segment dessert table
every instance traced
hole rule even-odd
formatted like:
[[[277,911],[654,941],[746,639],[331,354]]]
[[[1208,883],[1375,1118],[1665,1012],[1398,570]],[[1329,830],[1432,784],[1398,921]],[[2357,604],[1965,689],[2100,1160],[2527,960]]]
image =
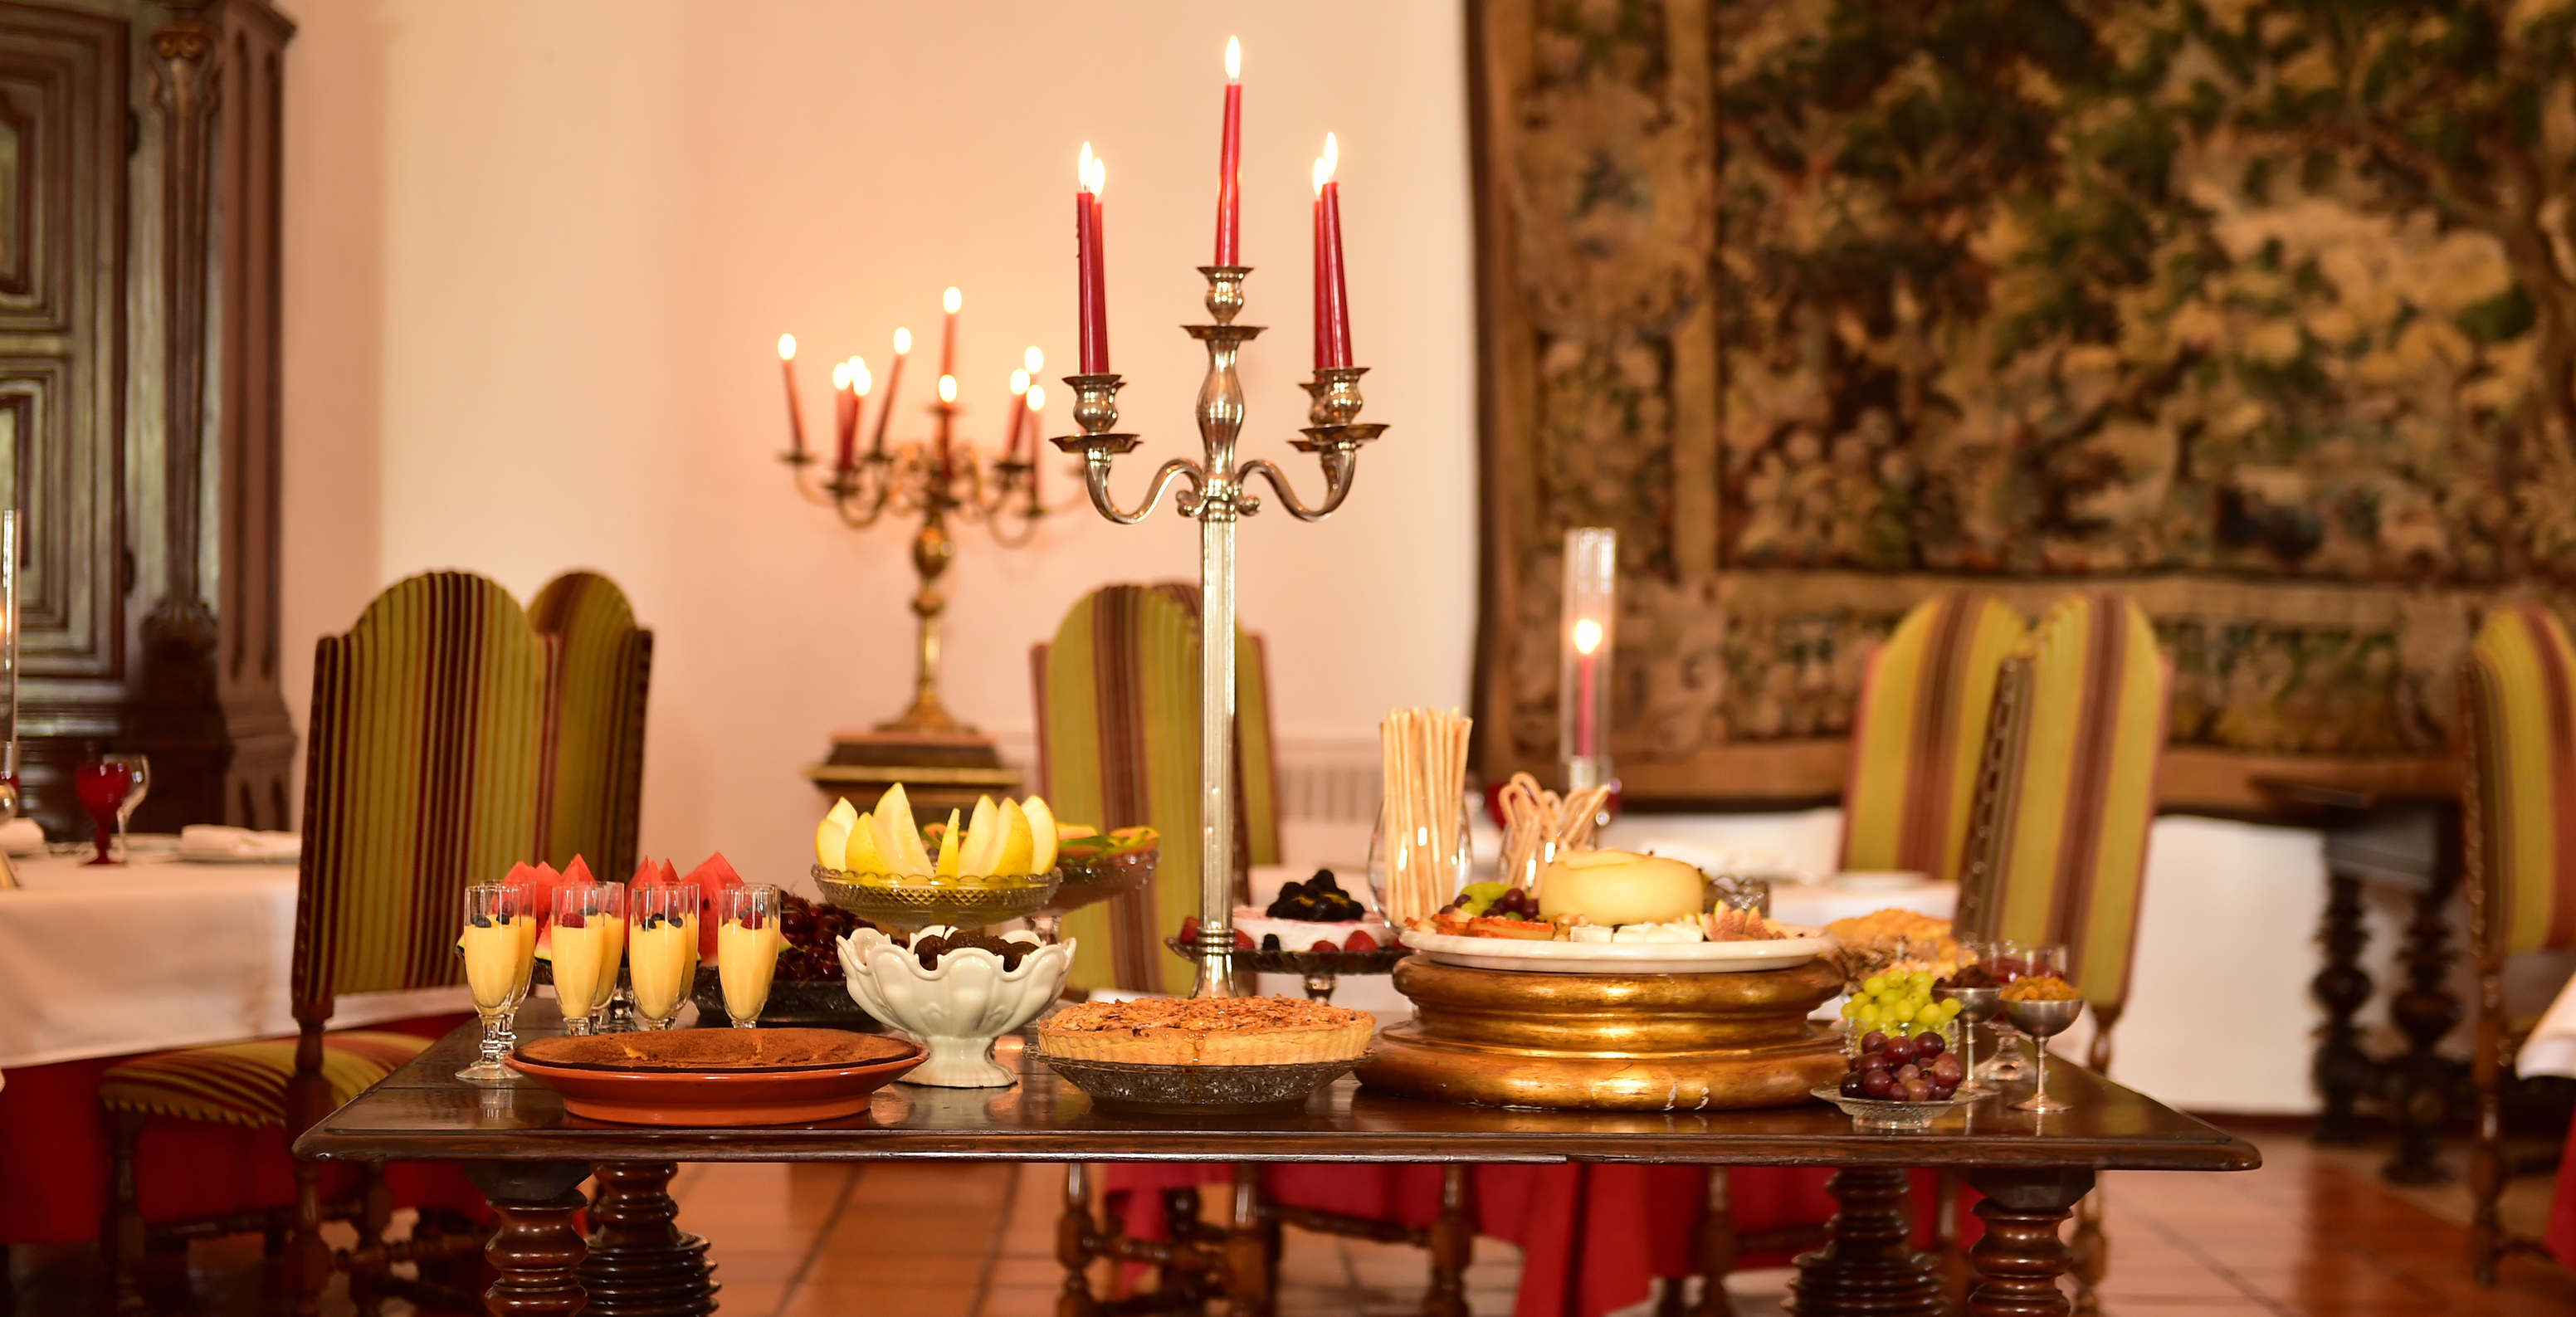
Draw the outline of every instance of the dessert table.
[[[568,1115],[554,1092],[530,1081],[479,1089],[451,1077],[470,1057],[477,1032],[463,1027],[301,1136],[295,1150],[308,1158],[462,1162],[502,1219],[488,1255],[500,1278],[491,1295],[494,1312],[571,1315],[584,1305],[578,1185],[598,1168],[617,1201],[605,1209],[619,1224],[618,1276],[681,1274],[651,1251],[657,1225],[675,1248],[704,1246],[668,1231],[671,1209],[660,1188],[680,1161],[921,1160],[1330,1162],[1661,1163],[1836,1166],[1832,1191],[1840,1207],[1827,1247],[1801,1259],[1801,1314],[1937,1312],[1940,1300],[1928,1262],[1907,1250],[1902,1201],[1908,1167],[1954,1168],[1982,1193],[1986,1233],[1970,1257],[1982,1277],[1969,1311],[1992,1316],[2063,1309],[2055,1283],[2071,1262],[2058,1230],[2101,1170],[2234,1171],[2260,1164],[2252,1145],[2065,1062],[2052,1065],[2052,1090],[2076,1109],[2044,1118],[2008,1110],[1991,1099],[1919,1136],[1856,1133],[1846,1117],[1822,1103],[1749,1112],[1640,1114],[1516,1110],[1446,1104],[1387,1095],[1342,1079],[1295,1111],[1192,1117],[1103,1110],[1006,1040],[997,1057],[1022,1075],[1012,1088],[945,1090],[897,1084],[877,1091],[868,1114],[828,1123],[772,1127],[672,1128],[604,1124]],[[522,1010],[521,1036],[536,1037],[559,1027],[548,1002]],[[1244,1266],[1262,1266],[1256,1233],[1241,1229],[1229,1254]],[[1091,1229],[1087,1210],[1067,1205],[1067,1239]],[[1067,1312],[1094,1311],[1069,1291]],[[620,1309],[647,1297],[623,1287]]]

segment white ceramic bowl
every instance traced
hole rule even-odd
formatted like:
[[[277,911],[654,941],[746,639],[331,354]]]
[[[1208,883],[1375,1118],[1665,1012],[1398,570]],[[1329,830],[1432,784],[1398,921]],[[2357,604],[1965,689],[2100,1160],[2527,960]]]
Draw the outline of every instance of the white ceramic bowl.
[[[939,958],[936,969],[924,970],[917,956],[874,929],[863,929],[837,942],[850,996],[870,1015],[920,1041],[930,1050],[927,1061],[902,1077],[905,1083],[952,1088],[1004,1087],[1016,1082],[1014,1073],[992,1060],[994,1040],[1027,1024],[1059,997],[1077,944],[1072,940],[1042,946],[1035,934],[1023,931],[1005,935],[1032,948],[1012,971],[1005,972],[1000,954],[980,949],[955,950]],[[954,929],[933,927],[913,936],[954,935]]]

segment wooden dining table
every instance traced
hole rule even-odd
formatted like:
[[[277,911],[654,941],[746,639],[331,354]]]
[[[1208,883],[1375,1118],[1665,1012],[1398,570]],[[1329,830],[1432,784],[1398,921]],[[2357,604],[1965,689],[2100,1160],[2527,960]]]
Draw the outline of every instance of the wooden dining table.
[[[1103,1108],[1034,1059],[1025,1038],[1005,1039],[996,1056],[1020,1075],[1012,1087],[966,1090],[894,1084],[876,1091],[867,1113],[832,1122],[764,1127],[656,1127],[605,1123],[568,1114],[555,1092],[530,1080],[479,1088],[452,1077],[471,1057],[479,1031],[462,1027],[303,1134],[294,1150],[312,1159],[460,1162],[498,1214],[487,1256],[499,1278],[486,1296],[493,1314],[567,1317],[583,1308],[585,1244],[574,1223],[584,1206],[617,1252],[616,1311],[692,1311],[687,1294],[655,1295],[654,1284],[704,1288],[704,1268],[676,1255],[705,1245],[675,1230],[667,1183],[679,1163],[898,1160],[1100,1163],[1121,1161],[1566,1163],[1607,1162],[1831,1166],[1838,1210],[1824,1247],[1799,1258],[1795,1292],[1802,1317],[1935,1315],[1944,1304],[1932,1258],[1913,1250],[1903,1201],[1910,1168],[1952,1169],[1980,1192],[1985,1232],[1968,1257],[1977,1274],[1968,1309],[1981,1317],[2029,1317],[2067,1310],[2056,1284],[2071,1263],[2059,1229],[2104,1169],[2219,1173],[2257,1168],[2259,1152],[2233,1135],[2064,1061],[2050,1064],[2050,1091],[2074,1109],[2046,1117],[2009,1110],[2001,1098],[1970,1105],[1923,1133],[1862,1133],[1838,1110],[1820,1102],[1756,1111],[1639,1113],[1524,1110],[1447,1104],[1382,1093],[1345,1076],[1297,1109],[1246,1114],[1162,1115]],[[518,1022],[522,1039],[558,1030],[550,1001],[531,1001]],[[1070,1250],[1092,1228],[1087,1201],[1069,1193],[1063,1235]],[[1097,1312],[1077,1273],[1069,1277],[1065,1313]],[[1238,1202],[1236,1257],[1260,1265]],[[577,1187],[597,1173],[601,1198],[590,1204]]]

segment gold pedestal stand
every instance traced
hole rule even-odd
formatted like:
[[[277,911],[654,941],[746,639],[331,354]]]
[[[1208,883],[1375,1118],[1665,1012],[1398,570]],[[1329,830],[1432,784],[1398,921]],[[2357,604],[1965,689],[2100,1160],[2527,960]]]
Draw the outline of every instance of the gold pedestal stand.
[[[1431,963],[1417,953],[1397,965],[1393,983],[1416,1005],[1416,1019],[1382,1030],[1360,1078],[1366,1085],[1439,1101],[1542,1108],[1669,1111],[1760,1108],[1803,1103],[1816,1085],[1838,1083],[1846,1071],[1841,1039],[1806,1015],[1843,989],[1841,972],[1821,960],[1796,968],[1758,972],[1669,975],[1569,975],[1481,970]]]

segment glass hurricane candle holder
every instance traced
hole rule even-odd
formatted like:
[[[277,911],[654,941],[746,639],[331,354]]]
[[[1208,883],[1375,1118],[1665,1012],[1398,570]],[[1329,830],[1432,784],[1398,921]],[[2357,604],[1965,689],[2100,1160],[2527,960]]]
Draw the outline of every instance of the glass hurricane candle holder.
[[[1617,532],[1609,527],[1576,527],[1566,531],[1563,560],[1562,644],[1560,670],[1560,755],[1565,789],[1578,792],[1610,780],[1609,733],[1611,663],[1615,644]]]

